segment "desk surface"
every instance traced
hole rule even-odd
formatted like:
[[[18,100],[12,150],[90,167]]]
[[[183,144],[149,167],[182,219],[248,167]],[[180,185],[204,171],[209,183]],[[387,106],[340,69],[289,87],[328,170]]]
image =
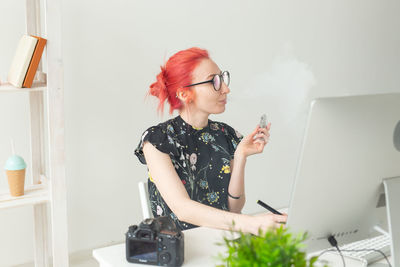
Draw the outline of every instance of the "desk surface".
[[[221,262],[217,257],[218,253],[224,253],[225,249],[223,246],[219,246],[215,243],[223,241],[223,235],[230,236],[230,232],[202,227],[196,228],[184,231],[185,237],[185,257],[183,266],[188,267],[200,267],[215,266]],[[149,266],[151,265],[135,264],[127,262],[125,254],[125,243],[123,243],[107,247],[93,250],[93,256],[99,263],[101,267],[122,267],[145,266]],[[322,258],[331,266],[342,266],[342,262],[340,257],[333,254],[326,253]],[[362,262],[346,258],[346,266],[351,267],[359,267],[364,266]],[[373,266],[388,266],[380,264],[385,261],[381,261]]]
[[[196,228],[184,231],[185,238],[184,257],[184,262],[183,266],[195,267],[215,266],[222,261],[212,258],[218,256],[218,253],[224,251],[224,247],[216,244],[218,242],[223,242],[223,234],[229,235],[229,232],[203,227]],[[135,264],[127,262],[125,255],[125,243],[124,243],[93,250],[93,257],[100,263],[100,267],[115,267],[149,266],[151,265]]]

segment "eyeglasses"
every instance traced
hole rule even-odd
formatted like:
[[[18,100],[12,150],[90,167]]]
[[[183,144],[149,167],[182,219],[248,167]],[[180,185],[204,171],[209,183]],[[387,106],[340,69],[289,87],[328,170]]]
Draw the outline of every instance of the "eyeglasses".
[[[208,83],[212,83],[215,91],[219,91],[221,88],[222,82],[223,82],[228,86],[229,86],[230,80],[230,75],[228,71],[225,71],[220,74],[215,74],[211,80],[201,82],[184,86],[185,87],[189,87],[202,84]]]

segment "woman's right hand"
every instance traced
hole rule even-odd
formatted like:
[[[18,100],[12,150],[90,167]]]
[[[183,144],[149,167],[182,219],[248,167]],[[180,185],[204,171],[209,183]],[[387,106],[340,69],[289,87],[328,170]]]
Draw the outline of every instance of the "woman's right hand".
[[[262,153],[266,144],[269,142],[271,123],[267,123],[269,124],[264,128],[260,128],[259,124],[257,126],[252,133],[244,137],[239,143],[235,152],[235,157],[238,156],[243,156],[247,158],[249,156],[255,154]]]
[[[253,234],[258,235],[259,233],[259,228],[263,233],[265,232],[269,229],[279,227],[283,224],[283,225],[286,223],[287,219],[287,214],[280,215],[269,213],[265,213],[263,214],[258,214],[250,217],[248,221],[246,232],[249,232]]]

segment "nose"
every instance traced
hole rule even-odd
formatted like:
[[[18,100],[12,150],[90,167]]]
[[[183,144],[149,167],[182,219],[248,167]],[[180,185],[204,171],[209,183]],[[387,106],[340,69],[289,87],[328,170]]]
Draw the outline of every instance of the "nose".
[[[226,82],[222,82],[221,87],[221,93],[225,93],[226,94],[230,93],[230,88],[224,83]]]

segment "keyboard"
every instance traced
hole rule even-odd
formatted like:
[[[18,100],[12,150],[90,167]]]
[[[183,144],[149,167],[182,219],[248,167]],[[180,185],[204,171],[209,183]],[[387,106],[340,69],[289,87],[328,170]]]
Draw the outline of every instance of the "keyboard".
[[[389,256],[391,252],[390,250],[391,246],[391,237],[388,235],[379,235],[379,236],[359,241],[347,244],[339,247],[343,255],[347,257],[359,259],[364,262],[370,264],[382,259],[385,257],[380,253],[376,251],[370,250],[372,251],[345,251],[348,250],[353,250],[374,249],[379,250],[383,252],[387,256]]]

